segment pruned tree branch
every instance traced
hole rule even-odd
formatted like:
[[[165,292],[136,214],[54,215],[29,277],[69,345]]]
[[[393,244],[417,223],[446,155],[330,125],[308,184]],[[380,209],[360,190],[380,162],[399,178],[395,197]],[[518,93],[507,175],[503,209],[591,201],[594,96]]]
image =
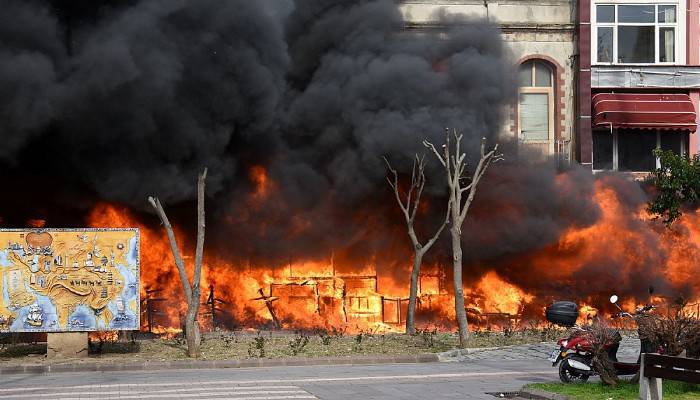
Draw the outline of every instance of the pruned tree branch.
[[[426,140],[423,141],[424,146],[431,150],[435,155],[444,167],[445,165],[446,167],[446,158],[443,158],[443,156],[439,154],[439,153],[432,143]]]
[[[435,233],[428,241],[425,245],[424,247],[426,250],[430,248],[435,243],[446,226],[449,224],[450,220],[450,213],[451,207],[449,203],[446,209],[446,213],[444,221],[439,228]]]
[[[172,253],[175,259],[175,263],[178,270],[179,276],[182,284],[186,299],[189,303],[192,297],[192,289],[190,285],[185,267],[172,226],[165,212],[159,199],[153,197],[149,197],[148,200],[156,212],[165,228],[166,232],[171,248]]]
[[[449,221],[450,208],[448,203],[447,213],[444,221],[430,239],[424,245],[419,239],[414,228],[415,219],[419,208],[426,180],[425,171],[425,157],[416,154],[413,163],[410,186],[405,194],[405,203],[402,198],[399,187],[397,171],[392,167],[388,159],[384,156],[384,160],[391,175],[387,180],[394,193],[395,198],[404,216],[409,237],[413,246],[414,254],[413,267],[411,271],[411,275],[409,301],[406,319],[406,332],[410,334],[415,333],[415,321],[414,317],[417,303],[417,297],[418,279],[420,272],[423,257],[427,252],[435,243]],[[437,149],[432,149],[437,153]]]
[[[462,272],[462,266],[461,229],[471,204],[474,199],[478,185],[492,163],[502,160],[503,156],[498,151],[498,145],[486,152],[486,139],[482,139],[479,156],[479,160],[470,178],[467,174],[466,154],[461,149],[462,134],[458,134],[456,128],[451,132],[446,128],[442,156],[437,150],[435,146],[427,140],[423,141],[424,146],[432,151],[444,167],[446,175],[446,181],[449,192],[448,207],[448,218],[452,226],[450,230],[452,238],[454,291],[455,299],[455,308],[460,336],[460,346],[465,347],[468,337],[468,323],[464,306]],[[467,198],[462,199],[465,193]]]
[[[412,187],[416,187],[416,196],[414,200],[413,209],[411,213],[411,220],[415,220],[416,213],[419,207],[420,201],[425,184],[426,181],[425,176],[425,166],[424,155],[420,156],[416,155],[414,162],[412,174]],[[408,199],[410,200],[411,191]]]
[[[386,178],[389,184],[392,188],[394,192],[396,200],[407,222],[411,221],[410,215],[408,210],[409,204],[404,205],[404,204],[400,196],[398,184],[398,174],[396,170],[390,165],[390,163],[386,157],[383,158],[389,170],[392,174],[393,180],[388,177]]]
[[[383,158],[391,175],[387,180],[394,193],[395,198],[404,216],[412,243],[415,248],[422,249],[423,253],[427,252],[429,248],[433,245],[450,219],[448,213],[445,220],[431,238],[424,244],[418,238],[415,232],[414,225],[416,215],[419,208],[426,181],[425,172],[425,157],[416,154],[414,161],[411,177],[411,184],[405,195],[405,200],[402,199],[398,182],[398,173],[391,165],[388,159],[384,156]]]
[[[199,299],[199,288],[201,276],[201,269],[203,258],[204,243],[206,222],[205,221],[205,203],[204,199],[205,193],[205,185],[208,169],[205,167],[203,171],[199,176],[197,185],[198,195],[198,210],[197,227],[198,225],[195,258],[195,265],[192,288],[193,295],[195,299]]]
[[[486,152],[486,141],[483,137],[480,150],[480,159],[475,169],[469,185],[464,188],[460,189],[463,192],[469,191],[469,194],[465,202],[462,206],[459,223],[461,225],[465,219],[469,208],[475,196],[477,186],[488,169],[492,162],[498,161],[502,159],[502,154],[498,153],[498,144],[496,144],[492,150]]]

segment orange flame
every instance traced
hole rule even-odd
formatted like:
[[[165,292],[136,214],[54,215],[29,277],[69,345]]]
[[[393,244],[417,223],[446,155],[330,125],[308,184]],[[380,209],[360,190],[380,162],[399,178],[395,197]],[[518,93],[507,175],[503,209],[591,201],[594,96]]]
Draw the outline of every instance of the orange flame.
[[[46,223],[46,221],[42,219],[29,219],[26,223],[27,226],[33,228],[41,228],[45,227]]]
[[[368,255],[363,263],[347,273],[347,267],[337,268],[337,254],[347,254],[348,249],[333,249],[327,259],[296,259],[282,265],[264,265],[236,264],[210,252],[205,255],[202,277],[202,304],[208,301],[210,285],[214,288],[214,300],[201,307],[200,321],[211,329],[213,324],[242,328],[266,326],[287,329],[335,328],[350,331],[403,331],[407,304],[410,261],[392,263],[403,267],[402,273],[385,276],[377,271],[388,270],[377,263],[374,255]],[[594,196],[601,209],[600,219],[590,227],[571,227],[556,242],[530,254],[521,255],[537,270],[529,271],[528,277],[546,282],[555,282],[561,287],[585,284],[572,277],[603,260],[616,268],[601,278],[611,280],[610,294],[617,288],[629,287],[641,278],[640,259],[655,259],[659,250],[668,256],[657,269],[670,285],[692,288],[694,294],[700,289],[698,258],[700,254],[700,216],[695,213],[686,214],[673,231],[659,230],[659,223],[651,220],[642,205],[638,211],[626,209],[615,190],[598,180]],[[151,331],[166,334],[177,332],[186,307],[168,241],[163,230],[143,224],[128,208],[103,203],[95,206],[87,219],[91,227],[139,227],[141,231],[141,297],[152,303],[141,308],[153,310]],[[523,323],[527,310],[542,322],[544,302],[541,289],[535,294],[526,282],[511,281],[493,270],[477,278],[465,272],[465,290],[470,318],[479,329]],[[420,280],[418,322],[423,325],[454,329],[452,284],[445,281],[444,271],[449,271],[449,266],[425,265]],[[263,167],[252,167],[248,174],[254,186],[248,205],[254,207],[261,199],[274,195],[275,186]],[[579,299],[581,320],[597,315],[600,308],[611,308],[592,297]],[[185,255],[193,247],[182,232],[176,229],[176,236]],[[630,310],[647,299],[628,298],[621,305]],[[570,183],[565,177],[556,182],[565,191]],[[650,237],[656,241],[657,249],[648,247]],[[144,314],[142,326],[147,327],[148,316]],[[308,220],[302,229],[308,229]]]
[[[254,186],[253,198],[262,199],[266,197],[270,191],[271,187],[270,181],[268,177],[267,171],[264,167],[260,166],[253,166],[249,172],[249,177]]]

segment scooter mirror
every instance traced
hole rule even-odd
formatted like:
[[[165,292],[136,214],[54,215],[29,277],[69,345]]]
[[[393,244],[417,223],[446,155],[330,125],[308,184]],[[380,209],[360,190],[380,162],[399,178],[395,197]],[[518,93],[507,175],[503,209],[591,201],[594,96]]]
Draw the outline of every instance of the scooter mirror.
[[[612,304],[616,304],[618,300],[618,296],[617,295],[613,295],[610,297],[610,301]]]

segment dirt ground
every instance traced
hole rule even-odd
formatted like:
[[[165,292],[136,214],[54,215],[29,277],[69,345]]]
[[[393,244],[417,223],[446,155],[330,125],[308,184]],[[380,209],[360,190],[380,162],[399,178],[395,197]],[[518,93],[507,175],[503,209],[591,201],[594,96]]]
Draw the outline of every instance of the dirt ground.
[[[349,334],[321,332],[277,332],[265,331],[211,332],[204,335],[202,345],[202,360],[301,357],[335,357],[365,355],[399,355],[443,352],[457,347],[458,339],[457,334],[425,330],[414,335],[398,334]],[[150,337],[140,334],[130,341],[120,342],[111,337],[100,340],[92,337],[89,358],[110,361],[122,360],[127,361],[159,361],[187,359],[185,340],[180,337],[166,338]],[[559,330],[527,330],[492,332],[473,332],[468,347],[495,347],[555,340],[562,334]],[[0,344],[0,365],[45,363],[46,343],[14,343],[6,336],[4,344]]]

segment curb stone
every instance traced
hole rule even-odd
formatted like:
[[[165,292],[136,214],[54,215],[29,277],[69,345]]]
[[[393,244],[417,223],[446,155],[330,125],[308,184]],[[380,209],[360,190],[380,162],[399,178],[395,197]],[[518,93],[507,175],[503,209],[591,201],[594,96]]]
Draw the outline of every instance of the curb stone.
[[[568,396],[563,395],[549,392],[538,389],[523,387],[520,392],[520,396],[526,399],[549,400],[571,400]]]
[[[404,363],[421,363],[440,362],[439,354],[427,353],[415,355],[336,357],[305,358],[255,359],[213,360],[186,360],[164,361],[122,362],[114,363],[102,362],[67,362],[58,364],[34,365],[29,364],[0,367],[0,375],[23,374],[40,374],[74,372],[138,371],[149,370],[188,369],[248,368],[259,367],[300,366],[337,365],[354,365]]]

